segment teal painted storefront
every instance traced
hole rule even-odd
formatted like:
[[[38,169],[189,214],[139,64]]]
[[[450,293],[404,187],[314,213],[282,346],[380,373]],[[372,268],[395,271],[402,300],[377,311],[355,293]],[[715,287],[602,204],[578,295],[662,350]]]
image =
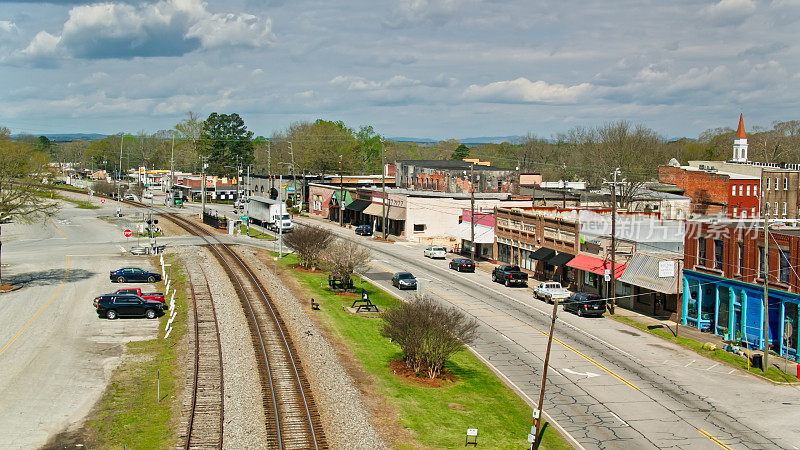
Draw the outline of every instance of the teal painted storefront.
[[[763,348],[763,331],[764,315],[762,286],[685,269],[683,269],[683,296],[681,320],[682,324],[708,330],[728,340],[745,343],[756,348]],[[769,340],[772,350],[782,355],[788,355],[796,359],[798,354],[798,305],[800,301],[799,295],[769,288]]]

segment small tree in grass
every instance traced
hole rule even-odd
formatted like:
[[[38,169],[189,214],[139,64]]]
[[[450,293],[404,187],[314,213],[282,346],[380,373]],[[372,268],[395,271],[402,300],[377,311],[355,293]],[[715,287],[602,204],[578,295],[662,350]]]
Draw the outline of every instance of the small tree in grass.
[[[327,247],[323,254],[323,259],[327,270],[334,276],[339,277],[342,281],[347,282],[354,273],[361,271],[366,267],[371,257],[371,252],[367,249],[356,243],[341,239],[337,239]]]
[[[296,228],[292,233],[283,234],[283,242],[297,254],[299,264],[305,268],[313,267],[318,259],[331,243],[334,239],[332,232],[324,228],[316,226],[304,226]]]
[[[385,337],[390,338],[400,346],[405,363],[416,373],[424,370],[430,379],[434,379],[440,374],[448,358],[474,340],[477,330],[477,321],[470,319],[462,312],[452,307],[446,307],[425,296],[416,295],[412,300],[389,310],[383,315],[384,323],[381,333]]]

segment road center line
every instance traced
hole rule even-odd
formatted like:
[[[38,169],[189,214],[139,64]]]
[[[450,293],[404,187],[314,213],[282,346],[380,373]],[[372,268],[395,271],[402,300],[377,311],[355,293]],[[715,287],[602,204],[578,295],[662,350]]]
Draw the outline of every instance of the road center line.
[[[4,353],[19,337],[38,317],[58,295],[62,289],[65,283],[69,273],[69,256],[66,256],[65,274],[57,290],[51,297],[19,330],[0,350],[0,356]]]
[[[696,428],[697,431],[710,440],[720,447],[725,449],[728,450],[733,450],[733,449],[716,438],[704,430],[702,429]]]
[[[66,235],[62,232],[50,218],[46,218],[46,219],[58,232],[64,239],[67,239]]]

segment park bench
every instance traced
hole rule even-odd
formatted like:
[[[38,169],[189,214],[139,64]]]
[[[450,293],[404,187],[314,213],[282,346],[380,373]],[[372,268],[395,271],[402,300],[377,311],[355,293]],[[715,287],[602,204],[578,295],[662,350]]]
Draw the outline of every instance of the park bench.
[[[331,289],[338,289],[345,290],[353,288],[353,281],[349,277],[345,279],[345,278],[332,275],[329,275],[328,280],[328,284]]]

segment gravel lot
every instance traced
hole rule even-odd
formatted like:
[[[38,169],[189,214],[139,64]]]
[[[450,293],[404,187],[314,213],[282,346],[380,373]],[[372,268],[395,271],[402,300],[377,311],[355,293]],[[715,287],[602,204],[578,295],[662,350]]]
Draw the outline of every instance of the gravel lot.
[[[324,337],[322,330],[317,329],[315,322],[309,318],[301,303],[291,293],[269,268],[260,261],[253,250],[249,248],[237,247],[237,251],[252,268],[257,268],[258,275],[269,291],[291,335],[312,388],[317,406],[321,414],[327,440],[330,448],[363,449],[375,449],[388,448],[369,419],[370,414],[353,379],[349,376],[339,360],[333,347]]]
[[[221,339],[225,396],[223,442],[224,448],[239,449],[251,449],[266,448],[266,438],[264,413],[260,393],[259,374],[246,320],[238,298],[226,274],[216,261],[209,250],[200,247],[175,248],[175,252],[186,262],[186,269],[197,277],[201,270],[206,274],[215,304]]]

